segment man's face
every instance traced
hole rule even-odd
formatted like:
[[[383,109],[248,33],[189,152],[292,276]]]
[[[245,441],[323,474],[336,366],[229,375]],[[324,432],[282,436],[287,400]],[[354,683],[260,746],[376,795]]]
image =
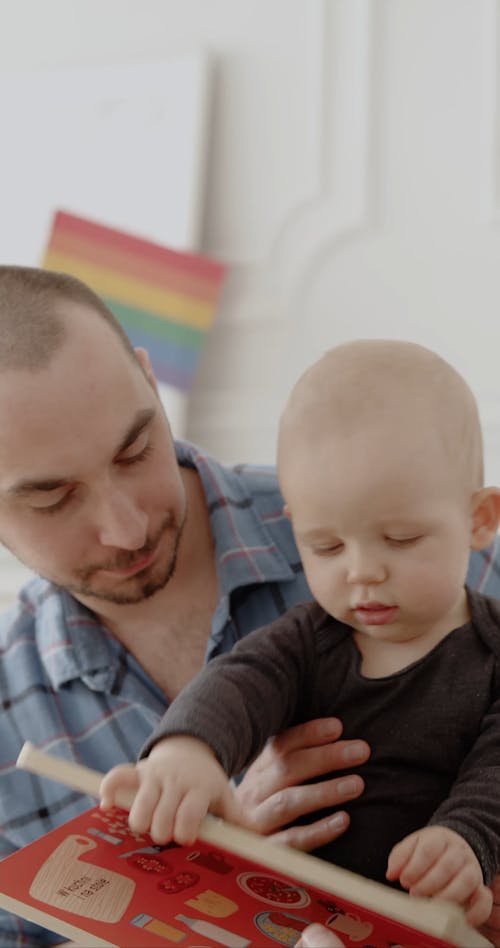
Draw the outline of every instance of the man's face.
[[[167,422],[152,380],[132,360],[115,333],[98,317],[76,304],[64,304],[74,311],[67,340],[46,368],[36,373],[11,370],[0,375],[0,541],[32,570],[70,591],[77,597],[125,604],[138,602],[162,588],[172,575],[186,514],[186,499]]]

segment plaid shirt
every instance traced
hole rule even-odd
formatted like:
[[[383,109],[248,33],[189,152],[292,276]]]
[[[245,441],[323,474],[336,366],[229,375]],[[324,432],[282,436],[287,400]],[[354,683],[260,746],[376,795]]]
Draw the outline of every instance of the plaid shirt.
[[[0,691],[2,699],[2,720],[0,744],[0,792],[1,854],[6,855],[95,804],[95,800],[72,791],[59,784],[15,770],[15,760],[25,739],[62,757],[105,772],[113,765],[134,759],[166,708],[166,697],[132,657],[101,625],[95,615],[58,587],[36,577],[22,591],[18,601],[0,622]],[[206,660],[227,649],[251,630],[273,620],[295,602],[310,597],[272,468],[250,467],[225,468],[190,445],[177,443],[177,454],[180,464],[198,469],[205,491],[215,544],[221,597],[213,619]],[[0,948],[48,945],[62,941],[59,936],[0,911]]]
[[[1,854],[5,856],[95,804],[93,800],[54,782],[15,770],[15,760],[25,739],[62,757],[104,771],[116,764],[134,759],[166,708],[165,696],[126,650],[101,626],[94,615],[63,590],[37,578],[24,587],[17,603],[0,622],[0,691],[2,699],[2,723],[0,745],[0,792]],[[253,467],[225,468],[187,443],[176,444],[179,464],[197,468],[204,486],[216,548],[221,597],[214,616],[206,656],[207,660],[226,650],[252,629],[270,622],[291,605],[310,597],[287,518],[283,517],[281,500],[273,469]],[[59,936],[7,913],[0,912],[0,948],[39,948],[64,941]],[[472,555],[468,581],[471,586],[500,597],[499,550]]]

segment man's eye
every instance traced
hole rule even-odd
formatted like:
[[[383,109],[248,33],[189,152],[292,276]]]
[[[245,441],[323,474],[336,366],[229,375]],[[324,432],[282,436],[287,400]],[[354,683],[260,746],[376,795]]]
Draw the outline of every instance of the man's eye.
[[[115,463],[121,466],[126,466],[135,464],[147,458],[151,450],[150,432],[144,430],[139,433],[133,442],[126,447],[115,459]]]
[[[50,514],[55,513],[63,509],[69,502],[73,492],[69,491],[53,503],[41,506],[33,506],[31,509],[37,513],[46,514]]]
[[[146,459],[150,454],[152,450],[150,443],[148,443],[139,450],[135,449],[134,453],[128,453],[117,458],[116,462],[121,466],[129,466],[140,462]]]

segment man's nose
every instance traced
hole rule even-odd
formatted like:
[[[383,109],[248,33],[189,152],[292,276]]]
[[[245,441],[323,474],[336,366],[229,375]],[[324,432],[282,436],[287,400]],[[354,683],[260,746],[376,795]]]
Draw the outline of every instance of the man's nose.
[[[100,545],[130,550],[140,549],[146,543],[148,519],[146,514],[129,495],[122,491],[111,489],[96,507],[96,516],[98,533]]]

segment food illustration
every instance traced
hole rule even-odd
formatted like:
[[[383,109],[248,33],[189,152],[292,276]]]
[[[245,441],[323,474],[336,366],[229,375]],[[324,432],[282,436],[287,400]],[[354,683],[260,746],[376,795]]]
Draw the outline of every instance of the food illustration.
[[[111,834],[103,832],[95,827],[89,827],[86,829],[86,833],[100,838],[111,844],[116,846],[121,845],[123,841],[121,838],[113,836]]]
[[[289,907],[300,908],[307,906],[311,901],[310,897],[305,889],[282,880],[275,876],[265,873],[244,872],[238,875],[236,880],[241,889],[261,901],[270,905],[285,908]]]
[[[254,919],[254,923],[259,931],[264,934],[269,938],[281,945],[291,948],[296,942],[299,936],[305,927],[310,924],[310,920],[295,915],[290,913],[274,911],[268,911],[257,914]]]
[[[135,882],[127,876],[104,867],[97,866],[80,860],[81,855],[97,847],[97,843],[85,836],[71,835],[65,838],[49,856],[41,866],[31,884],[29,892],[32,897],[46,903],[86,917],[111,923],[119,920],[127,908],[135,889]]]
[[[201,919],[197,919],[180,914],[175,916],[176,919],[182,922],[189,928],[199,934],[207,937],[229,948],[247,948],[252,943],[249,939],[212,923]]]
[[[195,897],[186,901],[186,905],[208,916],[222,918],[233,914],[238,911],[239,906],[235,901],[220,893],[210,889],[206,889]]]
[[[363,922],[358,915],[340,910],[333,915],[329,917],[326,924],[330,928],[340,933],[348,935],[351,941],[361,941],[367,938],[373,930],[373,925],[368,922]]]
[[[146,913],[141,913],[130,920],[131,924],[148,932],[152,933],[170,941],[176,943],[183,941],[186,937],[187,933]]]
[[[171,842],[164,845],[154,844],[133,849],[120,854],[118,858],[125,859],[137,854],[156,854],[161,853],[168,849],[178,849],[179,847],[177,843]]]
[[[172,865],[164,859],[155,855],[138,852],[128,857],[127,860],[128,865],[152,875],[166,874],[172,871]]]
[[[195,862],[204,867],[220,874],[227,874],[234,868],[226,859],[223,854],[215,850],[211,850],[206,852],[196,851],[190,853],[187,857],[188,860]]]
[[[196,885],[199,881],[199,875],[193,872],[187,871],[181,871],[172,876],[160,881],[157,886],[160,891],[166,894],[177,894],[185,889]]]

